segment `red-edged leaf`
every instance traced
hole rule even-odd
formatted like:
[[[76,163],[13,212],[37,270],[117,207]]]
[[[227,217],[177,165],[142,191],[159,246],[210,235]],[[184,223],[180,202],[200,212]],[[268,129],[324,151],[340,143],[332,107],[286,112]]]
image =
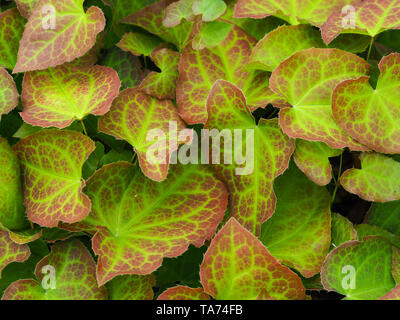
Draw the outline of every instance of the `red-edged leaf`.
[[[282,265],[273,257],[259,240],[242,226],[232,217],[227,223],[217,234],[212,241],[210,246],[205,255],[202,263],[200,267],[200,275],[202,284],[206,293],[219,300],[249,300],[260,299],[264,300],[275,299],[305,299],[305,290],[300,278],[292,271],[288,268]]]
[[[378,299],[379,300],[400,300],[400,285],[397,285],[397,286],[390,291],[390,292]]]
[[[1,273],[4,268],[9,264],[13,262],[23,262],[28,259],[30,255],[30,251],[29,247],[25,244],[21,245],[17,244],[11,240],[8,232],[0,229],[0,279],[1,277]]]
[[[168,289],[161,294],[159,296],[157,300],[210,300],[210,298],[205,292],[204,294],[203,288],[192,288],[184,286],[177,286]]]
[[[0,115],[9,113],[12,110],[18,105],[19,95],[16,85],[12,77],[4,68],[0,68]]]

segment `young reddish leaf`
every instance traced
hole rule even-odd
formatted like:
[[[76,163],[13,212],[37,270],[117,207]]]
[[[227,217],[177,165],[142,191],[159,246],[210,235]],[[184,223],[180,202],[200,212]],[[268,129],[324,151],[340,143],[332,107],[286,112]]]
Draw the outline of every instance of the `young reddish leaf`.
[[[392,159],[381,154],[371,153],[363,153],[360,158],[362,169],[350,169],[344,172],[340,179],[341,185],[349,192],[357,195],[364,200],[378,202],[385,202],[397,200],[400,200],[400,163]]]
[[[22,16],[28,19],[32,12],[36,6],[38,4],[39,0],[15,0],[17,7],[19,11]]]
[[[25,244],[21,245],[17,244],[11,240],[8,232],[0,229],[0,279],[1,277],[1,273],[4,268],[9,264],[13,262],[23,262],[28,259],[30,255],[30,251],[29,247]]]
[[[140,33],[134,33],[130,32],[125,34],[121,40],[117,45],[119,48],[136,56],[142,56],[140,55],[149,56],[162,42],[157,38],[151,35],[144,34]]]
[[[331,196],[326,189],[316,185],[306,178],[306,176],[292,163],[289,169],[280,177],[276,180],[274,189],[275,189],[277,200],[277,204],[275,212],[271,218],[263,224],[260,239],[272,255],[277,258],[280,262],[296,269],[305,277],[311,277],[320,272],[325,257],[328,253],[331,241],[330,232],[331,224],[330,201]]]
[[[83,0],[67,0],[63,1],[53,0],[40,0],[30,16],[25,28],[20,44],[17,63],[14,69],[14,73],[44,69],[60,65],[66,62],[69,62],[83,55],[93,47],[96,41],[96,36],[105,28],[105,19],[102,11],[97,7],[90,7],[85,14],[83,7]],[[44,29],[44,19],[47,19],[48,24]],[[55,16],[48,17],[49,12]],[[45,8],[49,9],[46,11],[42,10]]]
[[[0,186],[1,184],[0,193],[0,226],[2,225],[7,229],[16,230],[20,230],[27,226],[27,221],[22,203],[23,203],[23,197],[21,185],[20,168],[19,162],[17,156],[16,156],[6,140],[0,137]]]
[[[307,177],[315,183],[321,186],[329,184],[332,179],[332,167],[329,161],[329,158],[339,156],[344,150],[330,148],[329,146],[322,142],[314,142],[298,139],[296,141],[296,149],[294,155],[294,160],[299,169],[305,173]]]
[[[293,300],[298,299],[305,299],[305,290],[299,277],[287,267],[283,266],[273,257],[259,240],[242,226],[232,217],[227,223],[217,234],[212,241],[210,246],[205,255],[202,263],[200,267],[200,273],[201,281],[205,292],[218,300],[252,300],[257,299],[262,300],[289,299]]]
[[[164,257],[176,257],[185,252],[191,243],[200,248],[206,240],[211,238],[222,219],[227,206],[228,195],[224,185],[216,179],[213,173],[208,167],[199,165],[180,165],[172,167],[169,173],[168,179],[161,183],[146,178],[140,171],[138,167],[125,162],[120,162],[105,166],[94,174],[89,180],[85,191],[92,201],[92,210],[84,223],[88,229],[97,227],[98,231],[93,238],[93,250],[98,255],[97,274],[98,284],[102,285],[117,276],[127,274],[150,274],[160,266]]]
[[[217,80],[211,90],[207,100],[208,120],[205,125],[206,129],[228,130],[233,138],[235,128],[240,130],[240,140],[235,139],[235,149],[221,146],[220,155],[217,149],[211,153],[219,155],[221,164],[215,163],[214,159],[210,159],[220,179],[224,181],[230,193],[230,215],[236,218],[242,225],[255,234],[260,234],[261,224],[269,218],[274,213],[276,200],[273,188],[274,179],[285,171],[294,150],[294,142],[281,132],[277,119],[267,120],[262,120],[256,125],[254,119],[246,106],[246,100],[241,90],[234,85],[224,80]],[[246,163],[241,165],[236,163],[238,150],[242,150],[246,150]],[[226,156],[230,157],[231,165],[225,160]],[[220,139],[220,135],[215,137]],[[253,135],[253,139],[249,134]]]
[[[353,23],[349,29],[349,22],[344,15],[341,7],[336,9],[329,17],[321,27],[321,31],[324,41],[328,44],[342,32],[362,34],[366,34],[374,37],[385,30],[392,29],[400,29],[400,0],[365,0],[361,1],[357,0],[352,2],[353,9],[347,14],[355,14],[351,21]],[[346,23],[344,27],[343,19]]]
[[[266,17],[270,15],[274,15],[287,21],[291,24],[299,24],[299,20],[308,22],[318,27],[320,27],[327,19],[333,11],[342,9],[345,5],[353,3],[355,0],[321,0],[303,1],[291,0],[287,1],[271,0],[239,0],[236,5],[235,10],[235,18],[254,18],[258,19]]]
[[[176,84],[178,77],[178,67],[179,63],[180,55],[179,53],[165,48],[153,51],[150,56],[153,61],[156,65],[161,71],[161,73],[155,72],[151,72],[142,82],[139,87],[145,93],[159,99],[175,99],[176,89]]]
[[[113,69],[103,66],[77,67],[67,64],[58,67],[45,70],[29,72],[26,73],[23,82],[22,101],[24,109],[21,115],[24,121],[35,126],[64,128],[72,124],[73,121],[77,119],[81,120],[89,114],[102,115],[109,111],[112,102],[117,95],[121,84],[117,74]]]
[[[152,287],[156,286],[156,281],[154,275],[127,275],[125,276],[119,276],[111,280],[107,285],[110,300],[153,300],[154,294]]]
[[[81,192],[86,183],[81,178],[82,166],[95,147],[93,141],[80,133],[72,131],[62,131],[54,129],[40,131],[22,140],[13,147],[20,160],[23,174],[24,202],[28,218],[33,222],[46,227],[56,227],[60,221],[71,223],[77,222],[85,218],[90,210],[90,199]]]
[[[391,201],[393,202],[381,203],[373,203],[365,219],[365,222],[371,225],[375,225],[380,227],[392,233],[400,236],[400,201]]]
[[[368,77],[364,77],[354,80],[346,80],[339,84],[335,89],[332,96],[332,105],[333,115],[340,127],[355,139],[370,148],[378,152],[389,154],[396,154],[400,153],[400,129],[398,118],[400,111],[400,53],[393,53],[383,58],[379,64],[380,74],[377,85],[375,90],[370,86]]]
[[[196,15],[202,15],[202,20],[207,22],[215,20],[225,13],[227,6],[223,0],[194,0],[193,7],[193,13]]]
[[[50,254],[44,258],[37,264],[35,272],[37,281],[33,279],[25,280],[19,280],[11,284],[6,290],[1,300],[103,300],[107,299],[107,293],[105,288],[97,286],[95,274],[95,262],[86,247],[79,240],[73,239],[62,242],[58,242],[52,246]],[[41,272],[48,266],[52,266],[55,271],[55,289],[50,288],[44,289],[40,283],[46,274]]]
[[[157,300],[210,300],[210,298],[205,292],[204,294],[203,288],[192,288],[184,286],[177,286],[168,289],[158,296]]]
[[[356,78],[365,75],[369,72],[369,66],[364,60],[353,54],[336,49],[326,49],[313,48],[297,52],[283,62],[273,72],[270,79],[270,85],[272,90],[285,97],[292,107],[282,109],[280,113],[280,124],[284,132],[293,138],[300,138],[306,140],[324,142],[333,148],[340,149],[347,147],[353,150],[366,150],[366,148],[346,134],[337,124],[333,117],[331,107],[331,96],[333,88],[342,81],[351,78]]]
[[[104,38],[106,33],[107,32],[103,31],[97,35],[95,44],[87,53],[80,57],[72,61],[70,64],[78,67],[85,66],[91,66],[95,65],[98,61],[99,56],[101,50],[103,46]]]
[[[174,27],[180,24],[183,18],[191,22],[195,17],[192,9],[194,0],[180,0],[170,4],[165,11],[165,13],[163,21],[163,25],[168,28]]]
[[[26,20],[21,16],[16,8],[13,8],[0,13],[0,66],[12,70],[16,64],[19,45],[19,42],[21,38],[23,33]]]
[[[346,218],[341,215],[336,213],[332,213],[331,220],[331,236],[332,246],[335,248],[348,241],[357,240],[358,238],[357,232],[354,227],[352,223]]]
[[[18,105],[19,95],[16,85],[12,77],[4,68],[0,68],[0,116],[8,113],[12,110]]]
[[[137,88],[123,90],[114,101],[110,111],[104,116],[99,119],[98,127],[100,131],[120,139],[126,140],[134,147],[138,157],[140,166],[147,177],[157,181],[161,181],[165,179],[167,175],[171,154],[178,149],[179,145],[186,142],[176,135],[170,135],[170,122],[176,122],[178,132],[186,128],[184,122],[180,119],[176,108],[170,100],[160,100],[151,97],[143,93]],[[150,130],[162,130],[163,136],[158,135],[158,141],[152,143],[153,139],[148,137]],[[149,154],[153,151],[158,151],[158,157],[154,157]]]
[[[394,281],[391,274],[392,264],[392,247],[390,243],[384,239],[379,237],[368,237],[361,242],[357,241],[349,241],[330,252],[325,261],[321,273],[321,277],[324,288],[329,291],[335,291],[346,296],[346,299],[355,300],[371,300],[376,299],[389,292],[395,285]]]
[[[379,298],[378,300],[400,300],[400,285],[398,285],[390,291],[385,295]]]

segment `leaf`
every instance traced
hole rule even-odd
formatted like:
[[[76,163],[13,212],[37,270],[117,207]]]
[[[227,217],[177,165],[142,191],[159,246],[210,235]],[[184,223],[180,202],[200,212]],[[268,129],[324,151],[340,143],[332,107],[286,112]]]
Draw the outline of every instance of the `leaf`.
[[[119,43],[117,43],[117,47],[136,56],[142,56],[140,55],[148,56],[162,43],[158,38],[151,35],[139,33],[134,33],[130,32],[125,34]]]
[[[39,228],[36,228],[32,229],[28,229],[17,231],[9,231],[9,235],[11,240],[16,243],[19,244],[26,244],[32,242],[41,238],[42,234],[42,230]]]
[[[71,125],[74,120],[81,120],[89,114],[102,115],[109,111],[113,99],[119,94],[119,89],[121,84],[117,74],[113,69],[103,66],[76,67],[68,64],[61,65],[63,66],[40,71],[26,72],[23,83],[22,100],[24,108],[21,116],[25,122],[35,126],[64,128]]]
[[[185,140],[180,139],[177,134],[170,133],[170,122],[175,123],[178,131],[184,130],[186,126],[180,118],[174,104],[169,100],[160,100],[151,97],[139,91],[137,88],[123,90],[120,94],[114,101],[110,111],[104,116],[99,119],[99,131],[109,134],[119,139],[127,140],[134,147],[135,151],[138,155],[139,163],[145,175],[151,179],[158,181],[164,180],[167,175],[171,155]],[[158,130],[157,137],[157,142],[152,142],[156,138],[149,136],[149,132],[156,132],[150,130]],[[158,150],[158,157],[153,154]]]
[[[149,95],[161,100],[164,99],[175,99],[176,89],[176,84],[178,77],[178,68],[180,56],[180,53],[164,48],[157,50],[153,51],[150,56],[153,61],[156,65],[162,72],[151,72],[141,83],[139,87],[142,91]]]
[[[199,30],[195,37],[193,38],[192,45],[194,50],[200,50],[206,48],[211,48],[216,46],[226,39],[233,27],[233,25],[229,23],[222,21],[213,21],[206,23],[202,23],[198,26]]]
[[[341,185],[349,192],[357,195],[364,200],[378,202],[385,202],[397,200],[400,200],[400,164],[394,160],[381,154],[371,153],[363,153],[360,157],[362,169],[350,169],[344,172],[340,179]]]
[[[369,72],[369,66],[364,60],[353,54],[336,49],[326,49],[312,48],[297,52],[281,63],[273,72],[270,79],[270,86],[272,90],[286,99],[292,107],[282,109],[279,115],[281,127],[286,134],[293,138],[300,138],[305,140],[326,142],[331,148],[341,149],[348,146],[351,150],[361,151],[367,149],[351,138],[338,126],[333,117],[331,107],[331,96],[333,88],[345,79],[361,77]]]
[[[16,156],[6,140],[0,137],[0,213],[0,224],[9,229],[14,230],[19,230],[28,226],[27,221],[22,203],[23,203],[23,197],[21,185],[20,166],[17,156]]]
[[[23,122],[22,126],[14,133],[13,138],[23,139],[37,132],[42,130],[42,128],[38,126],[33,126],[24,122]]]
[[[50,129],[38,132],[22,140],[13,147],[20,160],[22,169],[25,207],[28,218],[33,222],[46,227],[56,227],[60,221],[71,223],[77,222],[85,218],[90,210],[90,199],[81,192],[86,183],[80,178],[83,164],[95,147],[93,142],[87,137],[79,133],[71,131],[62,131],[55,129]]]
[[[244,228],[232,217],[213,239],[201,265],[200,270],[201,281],[203,285],[205,293],[209,294],[217,300],[255,300],[288,299],[292,300],[301,299],[305,299],[305,290],[299,277],[287,267],[281,265],[268,251],[260,241],[245,228]]]
[[[390,291],[395,285],[391,274],[392,262],[392,248],[390,243],[382,238],[378,237],[370,237],[361,242],[357,241],[350,241],[343,244],[329,253],[324,263],[321,274],[321,278],[325,289],[329,291],[333,290],[346,296],[346,299],[355,300],[371,300],[379,298]],[[355,276],[355,282],[353,290],[349,279],[352,274]]]
[[[392,255],[393,253],[392,260],[392,275],[394,280],[397,286],[400,282],[400,250],[396,247],[393,246],[392,249]]]
[[[292,0],[283,2],[275,0],[239,0],[236,5],[235,10],[235,18],[254,18],[258,19],[266,17],[270,15],[275,15],[295,25],[300,23],[300,21],[306,21],[318,27],[320,27],[327,19],[333,11],[340,10],[346,5],[354,2],[354,0],[324,0],[302,1],[298,1]]]
[[[209,94],[207,103],[208,113],[208,121],[203,128],[211,130],[218,129],[218,134],[214,136],[212,140],[220,141],[224,129],[233,137],[237,135],[234,139],[234,148],[232,144],[232,138],[223,138],[230,139],[230,144],[226,145],[226,140],[220,150],[213,148],[211,161],[218,176],[226,185],[230,194],[230,216],[235,217],[242,225],[253,233],[260,234],[261,224],[271,217],[275,209],[276,199],[273,188],[274,179],[285,171],[288,166],[291,156],[294,150],[294,142],[283,134],[276,119],[268,120],[260,120],[257,126],[246,105],[246,98],[238,87],[224,80],[216,81]],[[243,157],[243,149],[247,151]],[[215,156],[220,156],[219,161]],[[235,133],[235,129],[240,131]]]
[[[260,239],[270,253],[282,263],[294,268],[307,278],[311,277],[319,273],[325,257],[328,253],[329,247],[331,242],[330,233],[331,222],[330,203],[330,194],[326,189],[316,185],[307,179],[301,171],[292,163],[288,170],[280,177],[276,180],[274,188],[276,193],[277,201],[276,209],[273,215],[268,221],[263,224]]]
[[[130,274],[149,274],[161,266],[163,257],[177,257],[187,250],[189,244],[193,244],[198,247],[202,246],[205,241],[211,238],[222,219],[227,205],[227,193],[223,184],[215,178],[211,170],[204,166],[191,165],[187,166],[182,165],[171,168],[168,179],[161,183],[146,178],[139,170],[137,166],[134,167],[128,163],[121,162],[105,166],[89,179],[85,192],[89,195],[92,202],[92,212],[84,222],[88,229],[98,228],[93,240],[93,251],[99,256],[97,266],[97,278],[100,286],[119,275]],[[106,192],[111,197],[103,197]]]
[[[357,232],[359,240],[361,240],[369,236],[379,236],[386,239],[387,240],[394,246],[398,248],[400,248],[400,236],[394,235],[391,233],[377,226],[374,226],[363,223],[363,224],[356,225],[355,228]]]
[[[38,4],[39,0],[15,0],[16,3],[19,11],[23,17],[28,18],[30,18],[29,17],[37,4]]]
[[[321,186],[329,184],[332,179],[332,167],[328,158],[339,156],[344,150],[334,149],[331,148],[323,142],[314,142],[298,139],[296,141],[296,149],[294,155],[294,160],[299,169],[313,182]]]
[[[14,69],[14,73],[44,69],[60,65],[66,62],[69,62],[83,55],[93,47],[96,41],[96,36],[105,28],[105,19],[101,9],[94,7],[90,7],[85,14],[83,7],[83,0],[68,0],[64,1],[50,0],[40,0],[30,16],[25,28],[20,44],[17,63]],[[42,27],[46,24],[46,28]]]
[[[210,297],[205,293],[204,292],[202,288],[193,288],[182,286],[177,286],[168,289],[161,294],[157,299],[158,300],[210,300]]]
[[[347,241],[358,240],[357,232],[352,223],[346,218],[341,215],[336,213],[332,213],[331,226],[331,232],[332,246],[336,248]]]
[[[75,239],[63,242],[59,242],[52,246],[50,254],[44,258],[37,264],[35,272],[36,279],[19,280],[11,284],[6,290],[1,300],[105,300],[107,296],[106,288],[97,286],[95,275],[95,263],[89,252],[81,242]],[[55,289],[44,289],[40,283],[47,273],[43,271],[45,266],[52,266],[55,271]]]
[[[321,27],[321,31],[324,41],[328,44],[342,32],[362,34],[366,34],[374,37],[385,30],[392,29],[400,29],[400,0],[365,0],[361,1],[354,1],[352,10],[345,11],[345,15],[341,9],[333,11],[329,17]],[[345,16],[354,14],[348,22]],[[354,23],[349,26],[349,22]]]
[[[165,15],[163,21],[163,26],[167,28],[171,28],[176,26],[180,24],[183,18],[184,19],[191,22],[194,18],[194,14],[192,9],[194,0],[180,0],[170,4],[165,11]]]
[[[371,225],[375,225],[380,227],[396,235],[400,236],[400,201],[391,201],[393,202],[379,203],[373,203],[370,209],[365,218],[365,222]]]
[[[82,232],[72,232],[64,230],[57,228],[43,228],[42,231],[42,240],[46,241],[48,243],[54,243],[58,241],[64,241],[73,237],[76,237],[85,236],[86,234]]]
[[[19,42],[21,38],[23,33],[26,20],[21,16],[16,8],[13,8],[0,13],[0,66],[12,70],[16,64],[19,45]]]
[[[8,113],[15,108],[18,104],[19,98],[19,94],[17,88],[13,79],[9,73],[3,68],[0,68],[0,116]]]
[[[196,15],[202,15],[202,20],[207,22],[216,20],[218,18],[226,12],[227,6],[223,0],[194,0],[193,7],[193,13]]]
[[[0,279],[1,275],[3,269],[8,265],[13,262],[23,262],[27,260],[30,256],[30,252],[29,248],[26,244],[22,245],[17,244],[11,240],[7,231],[0,230]]]
[[[107,287],[109,294],[110,300],[153,300],[154,294],[152,287],[156,286],[155,285],[155,279],[153,275],[137,276],[139,275],[129,275],[125,276],[119,276],[108,282]]]
[[[332,105],[333,115],[340,127],[355,139],[370,148],[378,152],[389,154],[393,154],[400,153],[400,128],[397,119],[400,112],[400,53],[393,53],[383,58],[379,64],[380,74],[376,89],[371,88],[368,77],[362,77],[358,79],[344,81],[335,88],[332,98]]]
[[[388,293],[382,297],[381,297],[377,300],[400,300],[400,285],[399,285],[394,288]]]

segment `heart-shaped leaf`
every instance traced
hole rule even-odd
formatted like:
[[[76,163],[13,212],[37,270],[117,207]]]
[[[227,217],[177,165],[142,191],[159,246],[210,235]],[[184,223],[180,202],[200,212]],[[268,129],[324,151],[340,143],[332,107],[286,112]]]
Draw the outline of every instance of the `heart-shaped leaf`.
[[[210,246],[204,257],[203,263],[201,264],[200,271],[201,282],[205,292],[218,300],[251,300],[258,299],[262,300],[279,299],[305,299],[305,290],[299,277],[287,267],[283,266],[273,257],[259,240],[245,228],[240,225],[233,217],[227,223],[217,234],[212,241]]]
[[[193,7],[193,13],[196,15],[202,15],[202,20],[207,22],[215,20],[225,13],[227,7],[226,3],[222,0],[194,0]]]
[[[44,69],[60,65],[66,62],[69,62],[83,55],[93,47],[96,41],[96,36],[105,28],[105,19],[102,11],[97,7],[91,7],[85,12],[83,8],[83,4],[84,0],[67,0],[63,1],[53,0],[40,0],[30,16],[25,28],[20,44],[17,63],[14,69],[14,73]]]
[[[71,65],[65,64],[58,67],[39,71],[27,72],[24,78],[22,96],[21,96],[24,109],[21,116],[25,122],[35,126],[64,128],[70,126],[74,120],[81,120],[89,114],[102,115],[109,111],[112,102],[117,95],[121,84],[117,73],[113,69],[103,66],[98,66],[78,67]]]
[[[210,298],[205,292],[204,294],[203,288],[192,288],[184,286],[177,286],[168,289],[158,296],[157,300],[210,300]]]
[[[381,203],[374,203],[368,213],[366,217],[365,222],[371,225],[375,225],[380,227],[392,233],[400,236],[400,201],[391,201],[393,202]]]
[[[70,131],[62,131],[54,129],[40,131],[22,140],[13,147],[20,160],[22,169],[24,196],[24,203],[29,220],[45,227],[56,227],[60,221],[71,223],[77,222],[85,218],[90,210],[90,199],[81,192],[86,183],[82,179],[82,166],[90,154],[95,148],[93,141],[78,132]]]
[[[154,275],[146,275],[142,276],[138,275],[127,275],[125,276],[120,276],[116,277],[110,281],[107,285],[110,300],[153,300],[154,294],[152,287],[154,287],[156,283]]]
[[[29,247],[25,244],[21,245],[17,244],[11,240],[8,232],[0,229],[0,279],[1,277],[1,273],[4,268],[9,264],[13,262],[23,262],[28,259],[30,255],[30,251]]]
[[[8,113],[12,110],[18,105],[19,95],[16,85],[12,77],[4,68],[0,68],[0,116]]]

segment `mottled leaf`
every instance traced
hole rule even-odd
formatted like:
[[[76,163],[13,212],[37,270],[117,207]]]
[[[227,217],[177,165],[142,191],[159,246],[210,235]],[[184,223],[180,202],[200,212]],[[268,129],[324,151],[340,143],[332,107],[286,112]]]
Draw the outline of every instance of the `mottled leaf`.
[[[19,95],[16,85],[11,75],[4,68],[0,68],[0,116],[8,113],[12,110],[18,105]]]
[[[30,252],[29,248],[26,244],[22,245],[17,244],[11,240],[7,231],[0,230],[0,279],[1,277],[1,273],[4,268],[9,264],[13,262],[23,262],[27,260],[30,256]]]
[[[210,298],[205,292],[204,294],[203,288],[192,288],[184,286],[177,286],[168,289],[158,296],[157,300],[210,300]]]
[[[107,285],[110,300],[152,300],[154,296],[153,288],[155,285],[155,279],[153,275],[128,275],[124,276],[120,276],[116,277],[110,281]]]

